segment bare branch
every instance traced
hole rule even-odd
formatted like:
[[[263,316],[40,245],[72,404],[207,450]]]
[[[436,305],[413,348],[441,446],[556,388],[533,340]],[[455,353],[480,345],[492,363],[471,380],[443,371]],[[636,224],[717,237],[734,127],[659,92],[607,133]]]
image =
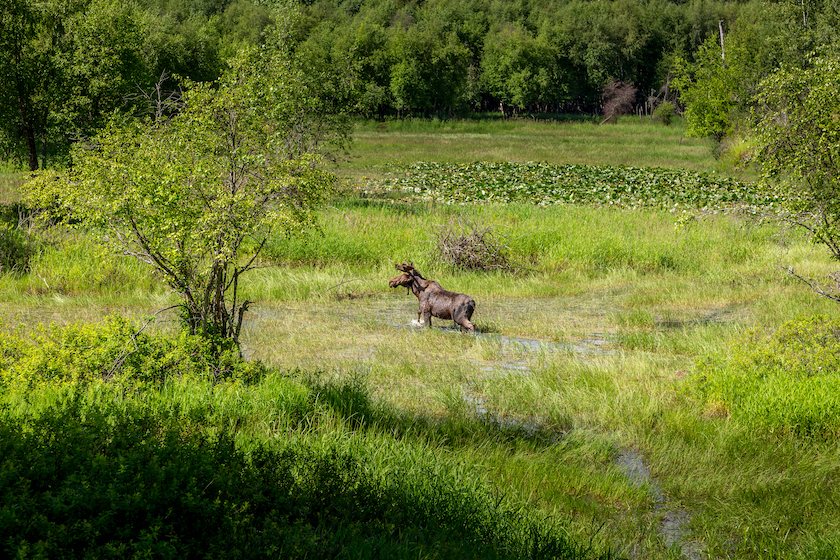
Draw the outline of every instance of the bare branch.
[[[159,121],[166,115],[170,115],[179,111],[185,106],[182,90],[178,87],[172,90],[165,90],[164,85],[172,76],[164,70],[161,74],[157,82],[151,91],[146,91],[138,85],[136,86],[139,93],[131,94],[124,97],[128,101],[145,100],[147,107],[146,112],[154,117],[155,121]]]
[[[828,292],[817,282],[810,278],[801,276],[793,270],[792,266],[786,267],[779,267],[789,275],[808,285],[816,294],[834,301],[840,302],[840,271],[834,272],[827,275],[833,282],[838,291],[837,295]]]

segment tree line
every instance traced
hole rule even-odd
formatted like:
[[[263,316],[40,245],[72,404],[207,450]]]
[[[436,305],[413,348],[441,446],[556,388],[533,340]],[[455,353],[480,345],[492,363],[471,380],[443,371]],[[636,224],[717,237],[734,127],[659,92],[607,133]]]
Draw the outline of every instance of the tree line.
[[[321,83],[320,97],[326,105],[367,117],[455,116],[496,111],[506,115],[542,113],[596,113],[616,110],[650,113],[662,102],[678,103],[685,113],[693,133],[723,138],[751,108],[760,81],[785,64],[803,67],[810,52],[839,42],[840,14],[830,0],[686,0],[254,0],[3,0],[0,16],[0,159],[21,161],[34,170],[66,155],[70,145],[97,132],[115,110],[140,116],[156,104],[149,96],[183,88],[183,78],[202,83],[219,78],[229,58],[244,46],[265,45],[267,31],[281,25],[288,52]]]
[[[519,113],[597,113],[603,109],[605,98],[624,88],[631,88],[631,110],[649,112],[662,101],[678,101],[674,87],[676,78],[682,103],[701,105],[700,94],[715,80],[727,82],[717,96],[727,97],[728,109],[743,110],[755,92],[758,82],[785,63],[803,64],[810,51],[838,41],[838,12],[835,3],[824,0],[743,1],[697,0],[678,2],[667,0],[315,0],[306,4],[296,30],[297,51],[315,68],[353,72],[357,112],[369,115],[447,116],[472,112],[500,111],[507,115]],[[725,76],[716,76],[709,65],[725,57]]]
[[[48,166],[51,159],[65,156],[71,144],[89,137],[102,128],[114,111],[140,116],[150,111],[154,103],[149,96],[160,81],[171,91],[178,89],[174,76],[209,82],[219,76],[227,60],[241,45],[263,42],[262,33],[273,21],[269,7],[247,0],[1,0],[0,5],[0,160],[24,162],[30,170]]]

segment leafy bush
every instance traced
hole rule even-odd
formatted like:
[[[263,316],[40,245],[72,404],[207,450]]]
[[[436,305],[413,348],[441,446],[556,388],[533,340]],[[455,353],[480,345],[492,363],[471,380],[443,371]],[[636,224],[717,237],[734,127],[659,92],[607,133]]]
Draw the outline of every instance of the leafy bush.
[[[123,318],[113,317],[100,324],[77,324],[61,327],[54,325],[40,328],[29,337],[22,338],[0,331],[0,350],[2,354],[2,366],[0,380],[3,384],[30,387],[37,384],[86,384],[94,380],[116,381],[135,386],[158,386],[168,377],[188,377],[218,381],[229,379],[254,380],[262,374],[263,366],[258,362],[247,362],[241,359],[233,342],[182,333],[176,337],[148,334]]]
[[[840,434],[840,322],[818,316],[790,321],[776,331],[753,330],[738,339],[728,355],[707,357],[698,364],[698,392],[712,410],[729,412],[733,418],[769,432],[831,437]]]
[[[667,126],[671,124],[676,114],[676,110],[674,104],[670,102],[664,102],[659,104],[653,112],[652,116],[653,120],[658,121]]]

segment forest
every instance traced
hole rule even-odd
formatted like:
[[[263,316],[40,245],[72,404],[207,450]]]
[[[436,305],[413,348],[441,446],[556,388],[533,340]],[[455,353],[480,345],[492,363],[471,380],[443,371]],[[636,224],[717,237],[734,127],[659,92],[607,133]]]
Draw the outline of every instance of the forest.
[[[492,114],[515,116],[574,114],[610,116],[627,113],[650,115],[658,108],[671,115],[671,106],[688,117],[689,133],[721,139],[736,132],[748,117],[759,82],[781,66],[806,67],[810,55],[839,44],[840,12],[830,0],[797,1],[649,0],[343,0],[280,1],[272,0],[49,0],[5,0],[0,27],[0,157],[6,163],[35,169],[61,163],[71,144],[94,135],[115,111],[139,117],[155,112],[153,101],[193,84],[218,78],[230,57],[245,45],[275,48],[278,41],[312,78],[313,92],[332,113],[377,118],[422,117],[448,118]]]

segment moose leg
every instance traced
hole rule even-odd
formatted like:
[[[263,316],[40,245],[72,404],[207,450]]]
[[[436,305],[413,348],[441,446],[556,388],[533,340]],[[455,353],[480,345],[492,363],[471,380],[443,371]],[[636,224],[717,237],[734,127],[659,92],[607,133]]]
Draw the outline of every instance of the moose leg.
[[[475,325],[470,320],[472,313],[473,307],[466,305],[460,305],[453,314],[453,319],[462,329],[474,334],[475,332]]]
[[[418,313],[418,319],[422,313],[422,318],[420,321],[420,326],[431,326],[431,322],[432,306],[427,299],[423,299],[419,302]]]
[[[462,329],[462,330],[466,330],[471,333],[475,335],[475,325],[465,318],[460,322],[458,322],[458,323]]]
[[[424,326],[424,320],[421,319],[422,309],[423,308],[419,308],[418,311],[417,315],[417,319],[413,320],[412,319],[411,325],[416,327],[420,327]]]

